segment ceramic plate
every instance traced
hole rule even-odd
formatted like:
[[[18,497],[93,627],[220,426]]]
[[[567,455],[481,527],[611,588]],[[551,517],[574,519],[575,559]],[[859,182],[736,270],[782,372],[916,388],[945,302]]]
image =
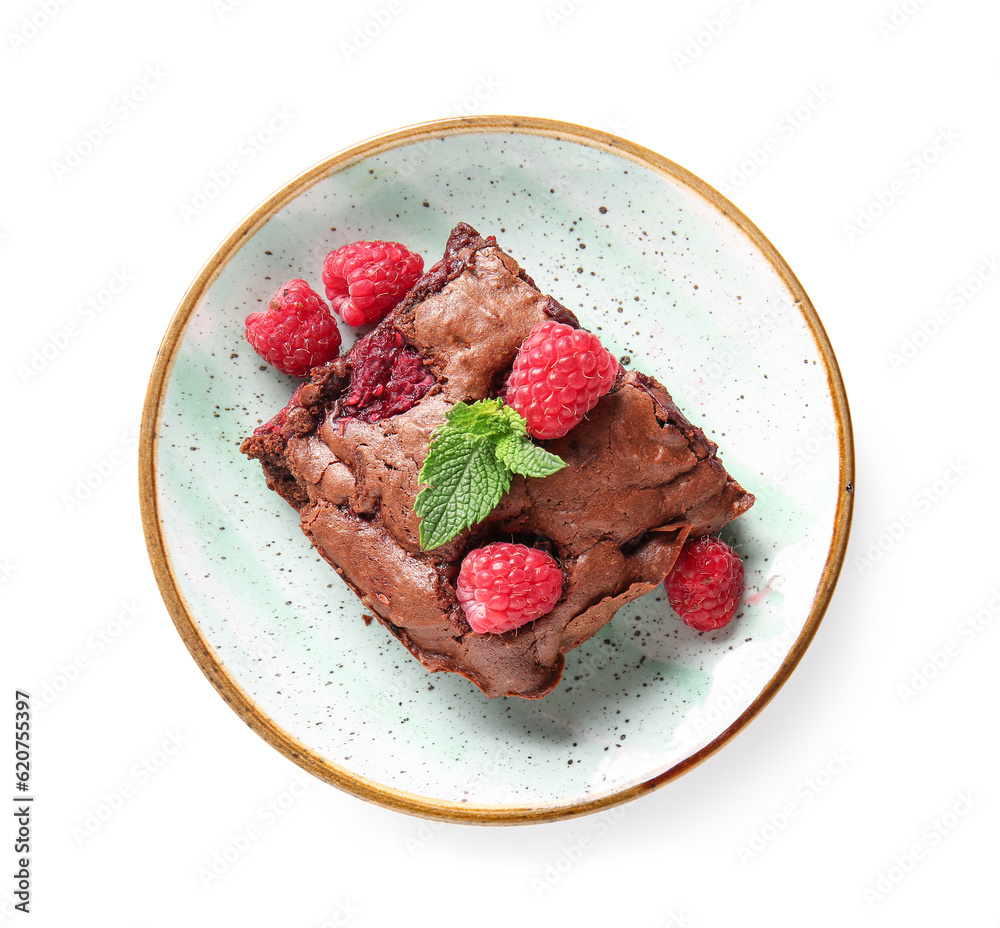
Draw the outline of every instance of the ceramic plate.
[[[562,818],[629,800],[670,780],[721,747],[763,707],[788,676],[816,631],[841,566],[850,522],[853,460],[847,403],[832,349],[801,285],[761,232],[719,193],[668,159],[602,132],[547,120],[483,116],[412,126],[360,144],[309,170],[266,201],[219,247],[183,299],[161,346],[144,409],[141,478],[144,523],[153,566],[172,617],[196,661],[236,712],[272,745],[311,773],[360,797],[408,812],[450,820],[509,823]],[[746,592],[739,615],[725,631],[700,635],[674,618],[660,589],[626,607],[596,636],[568,656],[563,682],[544,700],[488,699],[458,674],[429,674],[378,623],[364,624],[361,605],[300,532],[294,510],[266,488],[260,466],[239,454],[240,441],[285,404],[296,383],[263,365],[243,341],[243,320],[289,278],[303,277],[319,289],[322,259],[329,250],[358,239],[402,240],[433,264],[459,220],[500,241],[545,291],[571,308],[625,364],[661,379],[688,416],[719,444],[724,465],[758,502],[723,534],[745,558]]]

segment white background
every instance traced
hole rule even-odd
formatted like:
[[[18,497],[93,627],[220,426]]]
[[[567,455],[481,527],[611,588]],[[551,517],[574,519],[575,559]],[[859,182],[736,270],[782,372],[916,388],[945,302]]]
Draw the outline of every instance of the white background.
[[[986,0],[847,0],[833,5],[784,0],[464,4],[422,0],[327,3],[190,0],[172,3],[10,1],[0,16],[4,127],[0,246],[5,301],[2,376],[6,435],[0,589],[4,623],[0,725],[13,727],[15,686],[34,694],[32,915],[11,914],[14,820],[3,814],[0,924],[363,926],[418,923],[494,926],[528,920],[648,926],[997,924],[998,778],[996,668],[1000,579],[995,550],[997,266],[998,6]],[[774,242],[809,292],[836,349],[852,406],[858,455],[856,511],[848,557],[832,604],[809,652],[770,706],[729,745],[693,772],[613,814],[521,829],[430,824],[370,805],[305,776],[237,719],[190,659],[161,602],[144,549],[136,488],[136,428],[153,356],[181,295],[225,235],[267,195],[313,163],[368,136],[429,118],[478,112],[545,116],[607,129],[666,155],[726,192]],[[233,158],[241,167],[221,192],[209,182]],[[220,877],[204,877],[223,852],[232,861]],[[4,765],[13,795],[13,750]]]

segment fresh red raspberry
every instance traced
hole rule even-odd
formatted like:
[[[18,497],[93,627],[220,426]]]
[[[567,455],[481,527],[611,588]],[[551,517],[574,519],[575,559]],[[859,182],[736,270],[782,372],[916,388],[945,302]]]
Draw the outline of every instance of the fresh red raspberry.
[[[341,315],[346,323],[353,326],[379,322],[405,295],[421,275],[423,268],[423,259],[400,243],[380,241],[363,241],[347,245],[329,253],[324,262],[322,277],[333,311]]]
[[[302,279],[293,279],[278,288],[267,310],[249,314],[246,319],[245,338],[258,354],[281,372],[297,378],[307,378],[310,369],[334,359],[338,356],[342,337],[335,321],[323,299]]]
[[[534,620],[550,612],[562,594],[563,574],[555,560],[544,551],[517,544],[501,542],[472,550],[463,560],[457,582],[457,595],[470,625],[475,632],[502,634]]]
[[[618,361],[602,346],[595,334],[550,320],[534,326],[520,347],[507,383],[506,401],[526,419],[528,433],[536,439],[552,439],[564,436],[585,417],[601,397],[610,390],[618,371]]]
[[[669,601],[674,610],[687,625],[700,631],[710,631],[724,627],[734,616],[742,594],[744,570],[742,562],[734,550],[718,538],[704,536],[686,542],[670,573],[664,582]]]

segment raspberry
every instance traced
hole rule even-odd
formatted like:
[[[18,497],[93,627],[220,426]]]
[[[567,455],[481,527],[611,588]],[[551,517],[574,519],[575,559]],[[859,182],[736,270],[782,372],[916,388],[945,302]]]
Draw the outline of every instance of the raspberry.
[[[341,336],[335,320],[322,298],[302,279],[292,279],[279,288],[265,311],[252,313],[246,317],[245,338],[258,354],[281,372],[297,378],[305,378],[312,367],[323,364],[337,357],[341,344]]]
[[[421,275],[423,268],[423,259],[400,243],[379,241],[363,241],[347,245],[329,253],[324,262],[322,277],[333,311],[341,315],[346,323],[353,326],[379,322],[405,295]]]
[[[534,326],[520,347],[507,383],[506,398],[508,403],[526,419],[528,433],[536,439],[553,439],[567,434],[596,404],[599,398],[610,390],[618,371],[618,361],[602,346],[595,334],[550,320]]]
[[[463,560],[457,582],[457,595],[470,625],[475,632],[502,634],[534,620],[550,612],[562,594],[563,575],[556,561],[544,551],[517,544],[501,542],[472,550]]]
[[[388,322],[358,342],[349,354],[353,375],[349,393],[342,405],[342,413],[369,423],[406,411],[418,402],[436,381],[415,348],[405,343],[403,335]]]
[[[734,550],[719,539],[707,536],[686,542],[672,570],[664,582],[670,604],[687,625],[700,631],[711,631],[726,626],[734,616],[742,594],[744,569],[742,562]]]

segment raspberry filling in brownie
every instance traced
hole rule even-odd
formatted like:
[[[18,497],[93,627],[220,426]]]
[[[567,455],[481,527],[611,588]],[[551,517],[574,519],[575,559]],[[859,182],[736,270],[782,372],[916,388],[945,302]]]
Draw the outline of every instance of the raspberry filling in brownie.
[[[560,436],[536,441],[564,464],[544,478],[513,473],[509,487],[489,514],[428,551],[421,543],[421,518],[415,510],[422,469],[435,436],[457,405],[505,397],[518,350],[537,326],[553,321],[578,330],[574,314],[538,289],[514,259],[463,222],[452,231],[442,260],[427,271],[382,322],[347,354],[315,369],[282,411],[243,442],[242,452],[262,463],[268,485],[297,510],[304,533],[373,614],[428,670],[459,672],[489,696],[541,697],[553,690],[562,675],[566,653],[591,637],[624,606],[665,580],[687,539],[714,533],[752,506],[753,498],[723,469],[715,444],[685,418],[664,387],[647,375],[618,368],[584,419]],[[544,553],[562,572],[562,587],[550,595],[545,614],[503,632],[473,630],[459,596],[459,574],[468,553],[492,545],[517,546]]]

